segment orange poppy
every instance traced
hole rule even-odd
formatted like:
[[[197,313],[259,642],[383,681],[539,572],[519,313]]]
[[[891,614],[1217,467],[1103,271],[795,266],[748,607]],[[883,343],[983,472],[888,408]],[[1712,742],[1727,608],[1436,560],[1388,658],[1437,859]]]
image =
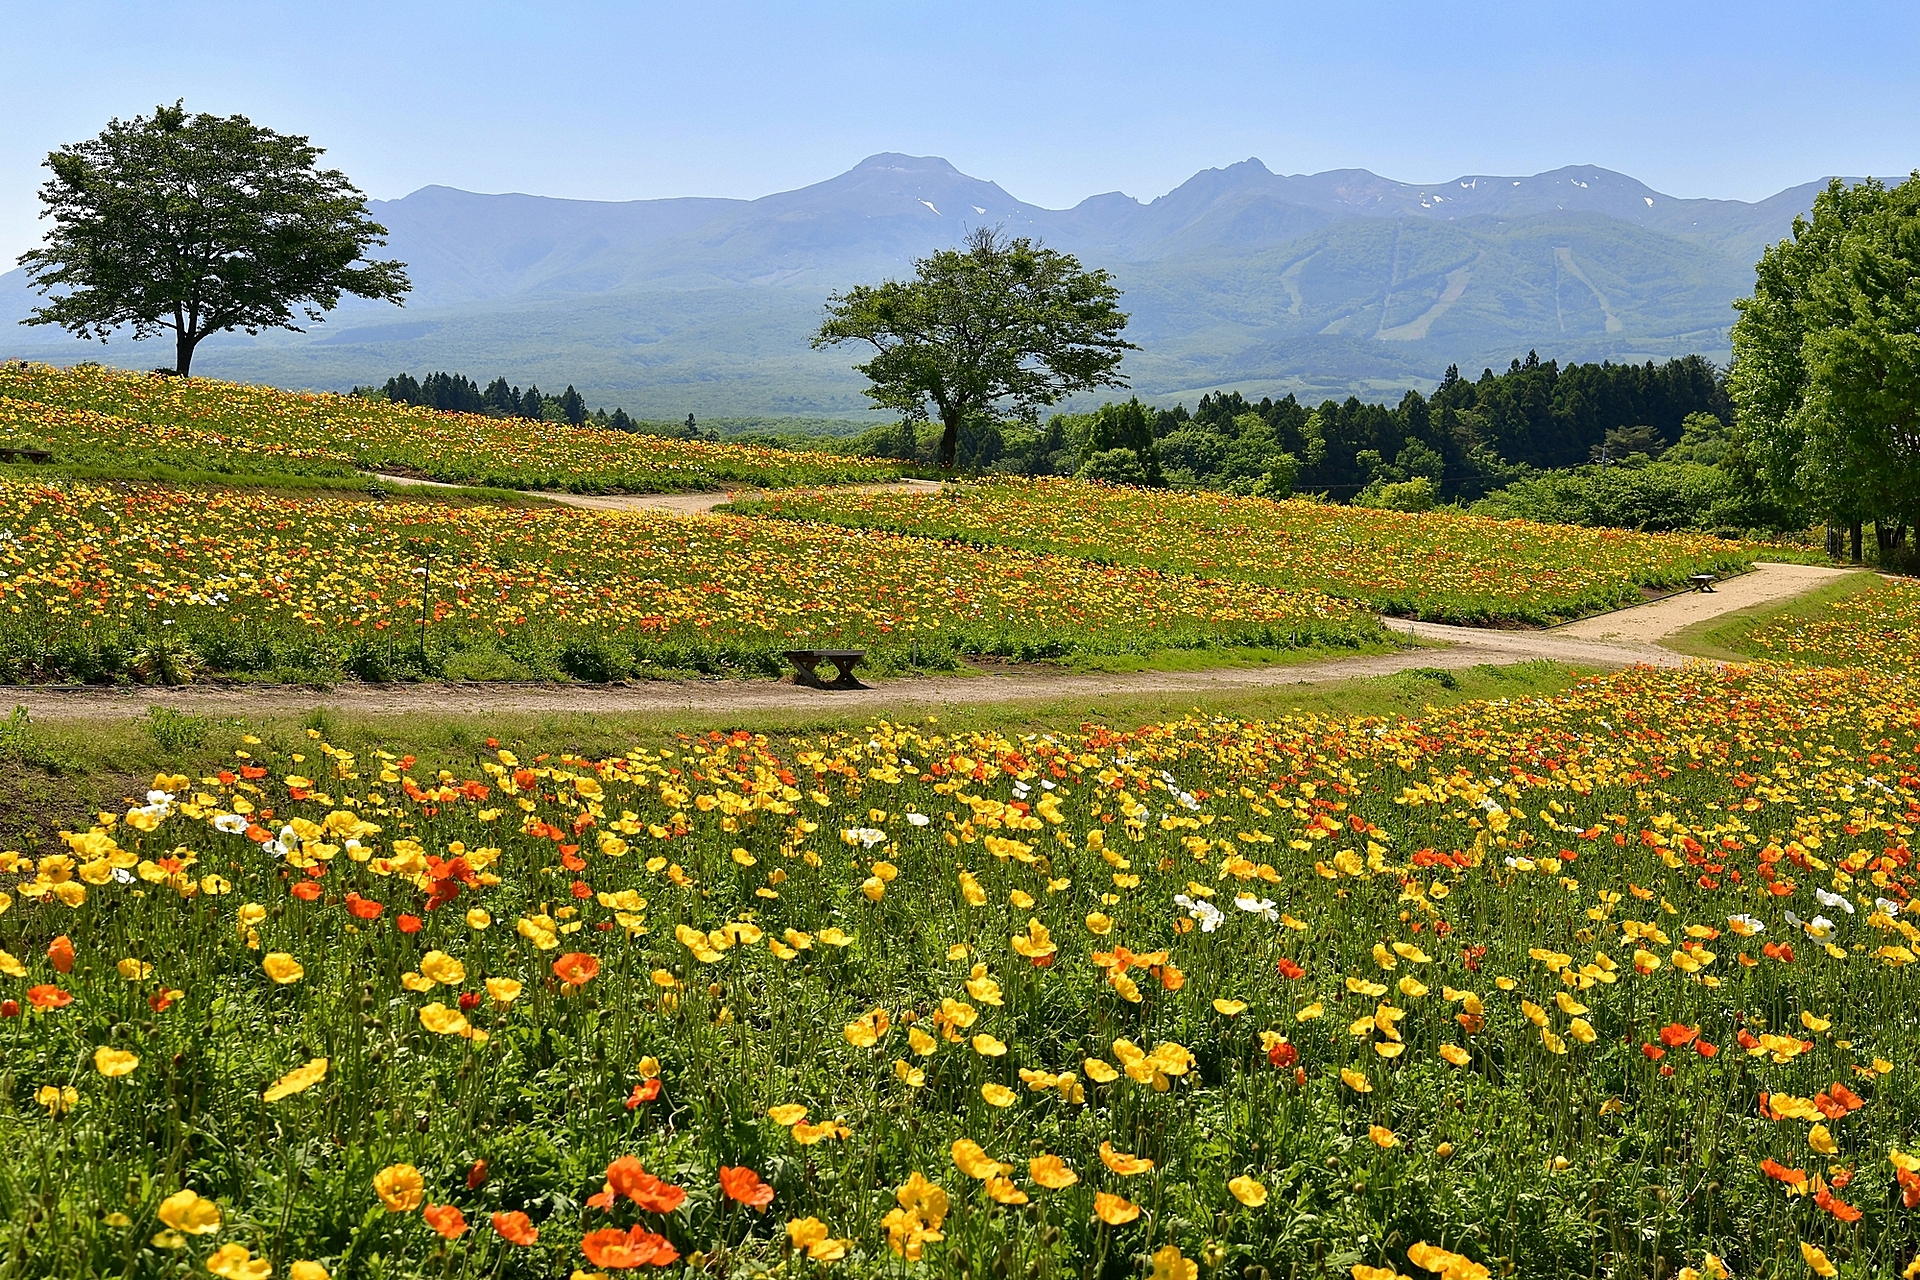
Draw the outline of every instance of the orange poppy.
[[[646,1171],[638,1158],[623,1155],[609,1165],[606,1174],[609,1188],[617,1196],[626,1196],[644,1211],[664,1214],[674,1212],[686,1198],[686,1190],[666,1183]]]
[[[1659,1037],[1663,1044],[1671,1048],[1683,1047],[1695,1040],[1699,1033],[1699,1029],[1674,1021],[1660,1030]]]
[[[61,974],[70,974],[74,964],[76,955],[74,947],[69,937],[63,934],[53,939],[49,945],[46,954],[54,969]]]
[[[563,955],[554,961],[552,968],[554,973],[564,985],[577,988],[582,987],[596,976],[599,970],[599,960],[591,954],[575,952]]]
[[[497,1234],[511,1244],[519,1246],[530,1246],[537,1242],[539,1231],[533,1226],[527,1214],[521,1211],[495,1212],[491,1217],[491,1225]]]
[[[764,1211],[771,1203],[774,1197],[774,1190],[751,1168],[722,1166],[719,1170],[720,1186],[727,1198],[737,1201],[757,1211]]]
[[[468,1231],[468,1225],[461,1210],[456,1206],[448,1204],[438,1205],[429,1203],[423,1210],[424,1220],[439,1234],[447,1240],[457,1239]]]
[[[39,984],[28,988],[27,995],[29,1002],[37,1008],[48,1009],[62,1008],[72,1003],[73,997],[70,993],[52,984]]]
[[[1857,1221],[1864,1215],[1862,1210],[1835,1197],[1830,1190],[1823,1188],[1814,1193],[1813,1199],[1816,1205],[1842,1222],[1849,1223]]]
[[[652,1102],[659,1095],[662,1086],[658,1078],[643,1080],[636,1084],[626,1102],[627,1110],[634,1110],[644,1103]]]
[[[582,1251],[594,1266],[611,1269],[629,1269],[647,1265],[664,1266],[678,1260],[679,1254],[665,1238],[636,1225],[625,1231],[615,1228],[605,1228],[588,1234],[581,1241]]]
[[[1804,1169],[1789,1168],[1770,1158],[1760,1161],[1761,1170],[1770,1177],[1788,1184],[1806,1184],[1807,1175]]]

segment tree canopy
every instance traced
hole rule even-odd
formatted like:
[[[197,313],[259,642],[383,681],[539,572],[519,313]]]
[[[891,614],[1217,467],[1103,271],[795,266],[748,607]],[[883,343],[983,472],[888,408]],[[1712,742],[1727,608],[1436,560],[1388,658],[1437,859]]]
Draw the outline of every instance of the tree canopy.
[[[130,325],[135,339],[174,332],[177,373],[188,375],[196,346],[209,334],[231,330],[296,329],[336,306],[344,293],[399,303],[409,286],[403,263],[365,260],[369,250],[384,243],[385,229],[369,217],[364,196],[337,170],[317,168],[321,152],[304,137],[278,134],[237,115],[190,114],[179,103],[127,121],[115,119],[94,139],[61,147],[44,161],[52,175],[39,191],[43,212],[54,224],[43,245],[18,259],[42,294],[63,286],[69,290],[34,310],[26,324],[54,324],[104,342],[113,331]]]
[[[936,415],[944,426],[936,458],[939,466],[954,467],[962,424],[998,416],[1003,405],[1015,419],[1034,424],[1041,409],[1076,391],[1126,385],[1117,368],[1132,344],[1119,337],[1128,319],[1118,306],[1120,292],[1105,271],[1084,269],[1074,256],[984,227],[972,233],[961,248],[940,251],[917,261],[914,279],[857,287],[829,298],[826,318],[812,342],[816,349],[854,341],[870,344],[876,355],[854,368],[868,377],[867,397],[911,423]]]
[[[1810,219],[1796,219],[1792,237],[1766,250],[1758,266],[1755,293],[1739,302],[1729,389],[1738,407],[1738,447],[1779,498],[1837,525],[1857,528],[1866,520],[1878,525],[1882,552],[1892,551],[1920,519],[1920,172],[1891,190],[1872,179],[1849,188],[1837,179],[1817,197]]]

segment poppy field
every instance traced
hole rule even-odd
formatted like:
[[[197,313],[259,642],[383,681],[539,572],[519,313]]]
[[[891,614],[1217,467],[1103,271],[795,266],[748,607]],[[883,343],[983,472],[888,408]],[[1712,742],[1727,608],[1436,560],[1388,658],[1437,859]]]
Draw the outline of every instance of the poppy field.
[[[1879,672],[1911,674],[1920,669],[1920,585],[1908,579],[1880,579],[1867,588],[1829,601],[1813,616],[1796,615],[1779,618],[1744,637],[1743,648],[1759,656],[1786,661],[1865,667]]]
[[[742,732],[663,736],[602,759],[500,738],[420,759],[401,741],[344,747],[318,729],[242,728],[56,843],[0,854],[0,1269],[17,1276],[617,1276],[1448,1277],[1913,1275],[1920,1234],[1913,833],[1920,820],[1920,704],[1904,680],[1820,669],[1695,667],[1592,678],[1555,697],[1466,704],[1413,719],[1205,719],[1010,737],[928,722],[784,739]]]
[[[952,667],[963,652],[1032,657],[1241,644],[1351,646],[1383,638],[1375,617],[1323,595],[1017,552],[991,551],[879,532],[723,517],[689,519],[672,514],[279,496],[263,492],[0,480],[0,679],[177,681],[212,672],[288,679],[561,676],[600,681],[691,671],[776,675],[782,650],[803,647],[864,647],[870,671]]]
[[[1694,573],[1739,571],[1754,558],[1738,544],[1699,535],[1657,534],[1490,519],[1449,512],[1406,513],[1296,500],[1280,502],[1207,493],[1140,490],[1063,480],[995,480],[952,486],[934,499],[890,494],[777,494],[733,506],[740,512],[898,532],[1274,586],[1312,588],[1396,616],[1458,623],[1519,622],[1548,624],[1645,600],[1644,588],[1676,588]]]
[[[57,463],[160,464],[212,472],[329,474],[364,483],[359,472],[386,471],[464,485],[585,493],[712,491],[738,485],[793,486],[894,479],[899,464],[884,460],[671,438],[588,427],[443,412],[380,400],[324,393],[300,393],[244,384],[138,374],[89,365],[66,368],[23,362],[0,362],[0,447],[49,449]]]

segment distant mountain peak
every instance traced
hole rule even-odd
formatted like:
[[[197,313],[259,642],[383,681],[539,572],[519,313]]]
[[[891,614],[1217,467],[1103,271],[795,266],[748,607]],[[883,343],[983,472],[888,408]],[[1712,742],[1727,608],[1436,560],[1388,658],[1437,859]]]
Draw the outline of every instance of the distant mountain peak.
[[[882,152],[867,157],[854,166],[849,173],[877,170],[916,173],[929,173],[966,178],[971,181],[978,181],[964,174],[942,156],[915,156],[902,153]]]

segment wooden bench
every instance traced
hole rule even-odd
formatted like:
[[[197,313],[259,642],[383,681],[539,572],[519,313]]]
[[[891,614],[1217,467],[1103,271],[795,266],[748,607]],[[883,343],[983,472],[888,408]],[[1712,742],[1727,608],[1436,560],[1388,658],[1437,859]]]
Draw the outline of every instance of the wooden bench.
[[[783,655],[796,669],[795,682],[818,688],[865,688],[853,675],[853,669],[865,656],[865,650],[825,649],[785,651]],[[838,675],[831,683],[822,679],[817,668],[824,663],[833,667]]]
[[[1715,575],[1708,573],[1690,575],[1689,580],[1693,590],[1710,593],[1714,591]]]
[[[0,462],[12,462],[25,461],[37,463],[51,462],[52,454],[50,450],[26,447],[0,447]]]

